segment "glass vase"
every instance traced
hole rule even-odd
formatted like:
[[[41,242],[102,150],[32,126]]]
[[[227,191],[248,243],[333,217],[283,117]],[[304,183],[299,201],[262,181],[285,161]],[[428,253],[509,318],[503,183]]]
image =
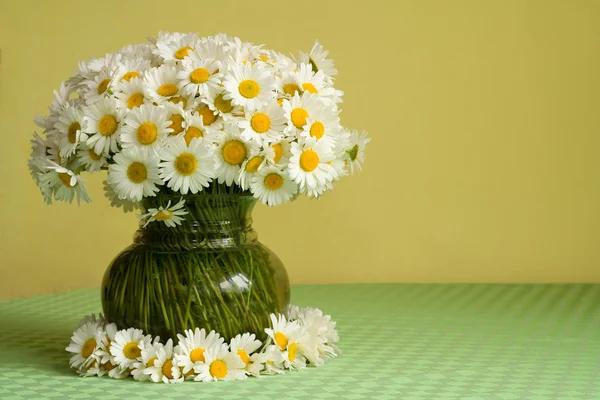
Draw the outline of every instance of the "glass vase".
[[[201,328],[218,332],[227,340],[240,333],[248,332],[256,334],[258,338],[265,339],[264,329],[270,325],[269,313],[285,312],[289,303],[290,291],[287,273],[280,259],[270,250],[259,242],[253,229],[251,213],[256,201],[250,194],[199,194],[183,196],[185,200],[184,210],[188,213],[180,225],[169,227],[163,221],[141,222],[132,244],[119,254],[106,270],[102,285],[102,302],[105,318],[121,329],[134,327],[165,340],[169,338],[176,340],[176,335],[187,329]],[[176,204],[182,196],[158,195],[152,198],[144,198],[140,205],[143,213],[152,208],[167,207],[168,203]]]

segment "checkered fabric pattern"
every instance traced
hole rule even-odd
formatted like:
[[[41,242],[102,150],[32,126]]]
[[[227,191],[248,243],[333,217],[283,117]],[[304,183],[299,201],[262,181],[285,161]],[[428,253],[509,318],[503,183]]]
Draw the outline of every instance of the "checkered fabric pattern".
[[[291,292],[294,305],[319,307],[338,322],[342,355],[320,368],[311,368],[283,375],[243,381],[206,383],[188,382],[178,385],[170,385],[95,377],[81,378],[68,368],[68,355],[64,350],[81,317],[101,311],[99,289],[89,289],[0,303],[0,399],[145,399],[149,398],[306,399],[395,399],[544,400],[548,399],[577,400],[600,399],[600,285],[491,285],[366,284],[362,285],[296,285]]]

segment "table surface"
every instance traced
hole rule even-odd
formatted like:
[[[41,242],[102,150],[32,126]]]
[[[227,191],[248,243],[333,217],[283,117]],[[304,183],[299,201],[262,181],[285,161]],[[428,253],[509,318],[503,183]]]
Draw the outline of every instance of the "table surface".
[[[293,398],[311,399],[330,398],[365,399],[557,399],[600,399],[600,285],[366,284],[356,285],[295,285],[292,290],[292,302],[297,305],[318,307],[338,322],[342,355],[319,368],[310,368],[282,375],[231,382],[188,382],[178,385],[170,385],[95,377],[83,378],[68,368],[68,355],[64,350],[81,316],[101,311],[99,289],[89,289],[0,303],[0,399],[59,399],[212,398],[244,399]]]

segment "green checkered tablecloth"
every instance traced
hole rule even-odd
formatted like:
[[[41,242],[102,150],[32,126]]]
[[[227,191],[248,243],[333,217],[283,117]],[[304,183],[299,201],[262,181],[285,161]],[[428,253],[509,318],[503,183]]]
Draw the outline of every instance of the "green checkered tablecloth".
[[[101,311],[99,289],[90,289],[0,303],[0,399],[65,399],[220,398],[235,399],[336,398],[359,399],[565,399],[600,399],[600,285],[491,285],[366,284],[362,285],[297,285],[292,288],[292,302],[298,305],[319,307],[338,322],[343,355],[320,368],[312,368],[286,374],[242,381],[205,383],[188,382],[178,385],[169,385],[94,377],[81,378],[68,368],[68,355],[64,350],[81,316]]]

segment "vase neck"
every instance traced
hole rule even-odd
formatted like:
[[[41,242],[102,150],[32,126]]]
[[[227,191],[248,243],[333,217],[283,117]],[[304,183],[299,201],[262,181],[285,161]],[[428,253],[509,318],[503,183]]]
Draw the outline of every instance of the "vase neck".
[[[155,248],[164,251],[176,251],[200,249],[212,249],[235,248],[257,243],[257,235],[252,226],[252,218],[251,213],[256,201],[252,196],[239,194],[219,194],[215,195],[205,194],[196,195],[170,196],[161,195],[151,198],[146,198],[140,203],[142,214],[155,213],[160,207],[167,208],[170,203],[171,210],[182,198],[185,202],[182,209],[182,215],[174,211],[170,216],[172,222],[176,216],[182,219],[174,226],[168,226],[160,217],[168,214],[161,214],[158,219],[147,223],[151,216],[140,222],[140,226],[134,237],[134,243]]]

